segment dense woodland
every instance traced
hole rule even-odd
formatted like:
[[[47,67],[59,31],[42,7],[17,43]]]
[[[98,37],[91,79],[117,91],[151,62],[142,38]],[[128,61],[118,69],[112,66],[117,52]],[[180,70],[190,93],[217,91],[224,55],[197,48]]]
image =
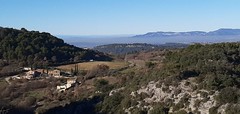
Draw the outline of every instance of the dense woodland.
[[[174,52],[170,52],[167,54],[166,61],[166,70],[168,71],[167,75],[172,75],[175,73],[177,73],[179,77],[177,78],[182,79],[186,79],[190,77],[195,77],[208,78],[211,80],[206,80],[207,85],[203,86],[209,89],[221,89],[227,87],[240,87],[239,83],[240,79],[240,44],[238,43],[221,43],[219,44],[204,45],[198,44],[192,45],[185,49],[178,51]]]
[[[106,53],[110,54],[119,55],[125,54],[136,53],[142,51],[149,51],[163,49],[168,49],[179,48],[183,48],[188,46],[187,44],[175,43],[169,43],[156,45],[143,43],[135,43],[131,44],[113,44],[97,46],[93,48],[95,50]]]
[[[21,67],[26,66],[37,67],[41,67],[45,65],[50,65],[75,62],[94,59],[92,60],[111,60],[111,58],[107,56],[102,53],[90,50],[85,50],[81,48],[76,47],[72,45],[67,44],[61,39],[55,37],[50,34],[45,32],[41,33],[37,31],[29,31],[23,28],[20,30],[18,30],[10,28],[0,28],[0,67],[2,67],[6,66],[10,64],[16,64]]]

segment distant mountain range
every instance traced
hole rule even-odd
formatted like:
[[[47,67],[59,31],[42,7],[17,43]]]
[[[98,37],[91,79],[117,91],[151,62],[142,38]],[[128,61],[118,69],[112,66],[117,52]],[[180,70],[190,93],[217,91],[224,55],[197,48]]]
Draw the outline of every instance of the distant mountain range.
[[[132,37],[142,38],[153,37],[157,38],[155,37],[172,37],[181,36],[179,37],[186,36],[240,36],[240,29],[219,29],[215,31],[206,32],[202,31],[197,31],[181,32],[161,32],[163,31],[157,32],[151,32],[141,35],[137,35]]]

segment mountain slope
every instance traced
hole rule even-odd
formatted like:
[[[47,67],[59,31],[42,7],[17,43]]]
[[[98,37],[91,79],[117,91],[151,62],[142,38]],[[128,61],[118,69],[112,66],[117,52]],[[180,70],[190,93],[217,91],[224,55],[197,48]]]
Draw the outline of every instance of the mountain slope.
[[[91,50],[85,50],[81,48],[76,47],[72,45],[66,44],[63,40],[53,36],[50,34],[45,32],[41,33],[37,31],[27,31],[27,30],[23,28],[20,30],[9,28],[0,28],[0,56],[1,62],[5,61],[10,62],[15,62],[23,64],[21,65],[23,66],[28,65],[32,65],[41,66],[41,64],[44,61],[50,64],[50,63],[55,64],[72,62],[74,61],[76,62],[82,60],[88,60],[92,59],[97,60],[111,60],[111,58],[107,56],[102,53]]]
[[[119,102],[113,106],[118,106],[117,110],[120,111],[135,113],[139,113],[141,112],[153,114],[164,114],[168,113],[177,114],[186,114],[190,113],[197,114],[235,114],[239,113],[240,103],[239,101],[240,97],[240,57],[239,53],[240,45],[239,43],[223,43],[219,44],[206,45],[196,44],[183,49],[170,51],[165,54],[165,59],[163,63],[156,63],[155,67],[161,64],[161,68],[152,67],[146,71],[142,70],[129,73],[132,77],[128,78],[124,90],[115,94],[104,99],[102,107],[108,107],[112,105],[109,99],[116,99],[122,95],[124,99],[119,101]],[[110,113],[116,110],[106,109],[103,111]]]
[[[202,31],[198,31],[182,32],[151,32],[141,35],[137,35],[132,37],[138,37],[142,38],[147,37],[169,37],[184,36],[221,36],[234,35],[238,35],[239,37],[240,33],[240,29],[219,29],[215,31],[206,32]]]
[[[87,113],[89,110],[84,109],[90,109],[102,114],[114,113],[155,114],[230,114],[238,114],[240,110],[240,68],[240,57],[239,53],[240,49],[240,43],[222,43],[218,44],[204,45],[198,44],[192,45],[186,48],[174,50],[165,51],[163,62],[159,61],[153,61],[152,67],[147,67],[138,69],[135,67],[130,67],[123,72],[113,75],[120,80],[113,90],[106,89],[112,85],[105,84],[101,85],[102,89],[96,88],[96,91],[100,91],[103,93],[90,95],[96,95],[90,99],[72,103],[62,108],[62,106],[49,110],[49,113],[55,112],[58,113],[65,112],[74,114],[75,113]]]

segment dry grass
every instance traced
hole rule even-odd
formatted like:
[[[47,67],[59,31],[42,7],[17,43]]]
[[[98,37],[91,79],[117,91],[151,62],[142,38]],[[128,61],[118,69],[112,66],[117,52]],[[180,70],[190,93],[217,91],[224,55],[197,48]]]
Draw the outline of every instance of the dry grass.
[[[128,65],[128,63],[122,62],[113,61],[113,62],[100,61],[96,61],[94,62],[88,62],[78,63],[78,66],[80,70],[90,70],[95,66],[99,65],[100,64],[104,64],[108,66],[109,66],[110,69],[117,69],[122,68]],[[75,65],[76,64],[71,64],[67,65],[64,65],[56,67],[63,70],[71,71],[69,70],[74,69]]]

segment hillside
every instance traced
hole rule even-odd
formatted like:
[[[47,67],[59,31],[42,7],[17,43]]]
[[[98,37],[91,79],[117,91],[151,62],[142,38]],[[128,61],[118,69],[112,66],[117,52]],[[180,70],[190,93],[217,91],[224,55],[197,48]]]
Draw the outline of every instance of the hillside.
[[[94,60],[111,60],[111,58],[99,52],[91,50],[85,50],[81,48],[76,47],[72,45],[66,44],[63,40],[53,36],[50,34],[45,32],[41,33],[37,31],[29,31],[23,28],[20,30],[9,28],[2,28],[1,26],[0,31],[0,62],[1,68],[10,64],[15,64],[20,67],[29,66],[36,67],[40,67],[46,65],[51,65],[58,64],[75,62],[89,60],[93,59]]]
[[[161,49],[165,49],[178,48],[182,48],[187,47],[187,44],[173,43],[169,43],[157,45],[142,43],[134,43],[132,44],[114,44],[102,45],[94,47],[93,49],[98,51],[110,54],[119,55],[123,54],[127,54],[134,53],[142,51],[147,51]]]
[[[1,92],[0,97],[3,102],[0,106],[2,105],[6,107],[7,102],[9,111],[14,111],[15,107],[28,111],[38,113],[61,114],[70,113],[68,114],[83,113],[98,113],[102,114],[115,113],[120,114],[125,113],[132,114],[170,114],[238,114],[240,107],[239,103],[240,95],[240,43],[221,43],[217,44],[206,44],[208,45],[197,44],[191,45],[186,48],[179,49],[157,50],[132,54],[125,56],[125,61],[115,61],[110,64],[89,62],[77,65],[80,67],[80,71],[76,78],[80,82],[73,87],[63,92],[56,92],[56,86],[62,83],[67,78],[44,78],[35,80],[33,79],[29,81],[25,80],[15,80],[12,84],[8,84],[4,80],[0,80],[0,88]],[[124,68],[120,67],[110,68],[119,64],[119,62],[128,63]],[[85,72],[81,66],[85,67],[91,64],[96,66],[89,68]],[[72,67],[76,67],[74,64]]]
[[[103,101],[100,101],[97,106],[98,111],[102,113],[115,113],[113,112],[121,113],[126,112],[137,113],[166,114],[164,113],[183,114],[191,113],[208,114],[218,114],[216,113],[225,114],[236,114],[239,112],[240,86],[239,87],[240,79],[240,61],[239,63],[240,54],[239,56],[240,43],[223,43],[219,44],[205,45],[198,44],[192,45],[184,49],[173,50],[165,53],[165,58],[163,62],[155,62],[142,69],[129,69],[119,76],[126,81],[120,84],[118,89],[113,90],[116,91],[120,91],[112,95],[106,96]]]
[[[146,113],[155,114],[169,114],[167,113],[176,114],[237,114],[240,110],[239,100],[240,98],[240,72],[239,51],[240,47],[240,43],[222,43],[220,44],[203,45],[199,44],[192,45],[187,48],[158,52],[154,51],[151,57],[156,57],[161,56],[161,59],[152,61],[150,59],[146,59],[146,66],[140,67],[131,66],[127,69],[110,74],[104,78],[96,78],[95,91],[90,94],[88,93],[85,99],[79,100],[66,105],[64,107],[60,106],[52,108],[46,111],[46,113],[54,113],[58,114],[69,113],[99,113],[103,114],[110,113],[125,113],[148,114]],[[115,78],[115,83],[110,82],[107,78]],[[141,58],[142,55],[137,54],[135,58]]]

